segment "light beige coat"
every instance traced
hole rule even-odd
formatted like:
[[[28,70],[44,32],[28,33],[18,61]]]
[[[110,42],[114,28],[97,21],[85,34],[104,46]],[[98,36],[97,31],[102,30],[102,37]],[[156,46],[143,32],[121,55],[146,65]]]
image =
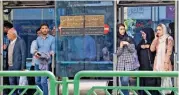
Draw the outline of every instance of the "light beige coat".
[[[166,41],[169,41],[167,42],[168,44],[166,46],[165,58],[162,59],[161,62],[162,60],[162,65],[161,65],[164,70],[167,71],[172,71],[172,66],[170,58],[173,50],[174,42],[173,38],[170,36],[168,37],[167,37]],[[153,70],[156,71],[157,57],[157,52],[159,49],[158,47],[159,43],[159,39],[154,39],[151,45],[150,49],[152,52],[156,51],[156,54],[154,62]]]

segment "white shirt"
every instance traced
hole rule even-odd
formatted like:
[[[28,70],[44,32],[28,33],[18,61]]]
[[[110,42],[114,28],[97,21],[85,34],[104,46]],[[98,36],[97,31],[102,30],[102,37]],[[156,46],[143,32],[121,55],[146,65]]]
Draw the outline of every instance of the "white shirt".
[[[14,40],[10,42],[10,44],[14,44],[16,42],[17,38],[14,39]]]
[[[8,64],[9,66],[13,66],[13,54],[15,43],[17,39],[18,38],[14,39],[14,40],[10,42],[8,49]]]

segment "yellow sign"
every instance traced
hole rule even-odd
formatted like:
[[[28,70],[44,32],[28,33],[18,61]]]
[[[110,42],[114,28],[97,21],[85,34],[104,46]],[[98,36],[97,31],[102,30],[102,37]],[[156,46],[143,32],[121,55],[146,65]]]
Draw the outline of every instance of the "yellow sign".
[[[85,18],[85,27],[104,27],[104,15],[86,15]]]
[[[61,16],[60,18],[61,24],[59,25],[63,28],[77,28],[92,27],[104,27],[104,15],[87,15],[83,16]]]
[[[83,28],[84,26],[84,17],[82,16],[61,16],[60,18],[61,24],[59,25],[63,28]]]

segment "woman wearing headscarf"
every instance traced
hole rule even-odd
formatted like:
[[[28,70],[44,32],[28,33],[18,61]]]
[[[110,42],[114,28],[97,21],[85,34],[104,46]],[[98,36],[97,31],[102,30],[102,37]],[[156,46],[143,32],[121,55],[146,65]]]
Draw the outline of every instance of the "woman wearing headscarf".
[[[174,44],[174,41],[172,37],[168,34],[166,26],[163,24],[159,24],[157,27],[157,32],[155,36],[155,38],[152,43],[150,49],[152,52],[156,51],[156,54],[154,62],[153,70],[156,71],[172,71],[172,66],[170,58],[171,56]],[[162,80],[161,79],[161,77],[156,85],[161,87],[162,83],[161,81],[163,81],[164,79],[163,77]]]
[[[150,66],[153,64],[155,54],[150,51],[150,46],[154,38],[155,37],[154,32],[152,28],[145,28],[144,29],[143,28],[141,32],[142,36],[142,39],[138,45],[137,48],[138,54],[140,65],[139,71],[140,70],[148,71],[153,70],[153,67]]]
[[[155,51],[156,51],[156,54],[154,62],[153,70],[156,71],[171,71],[172,69],[171,61],[170,59],[172,52],[174,44],[173,38],[168,34],[166,26],[163,24],[159,24],[157,27],[157,32],[155,36],[155,38],[152,43],[150,49],[152,52]]]
[[[118,45],[117,51],[118,61],[117,66],[117,70],[120,71],[131,71],[136,69],[134,65],[135,60],[133,54],[136,50],[135,51],[135,46],[132,38],[130,37],[126,34],[125,25],[123,24],[119,24],[117,25],[118,29],[117,36],[118,36],[117,47]],[[120,77],[119,84],[120,82],[122,86],[128,86],[129,84],[129,77]],[[123,94],[125,95],[129,95],[129,91],[127,90],[122,90]]]
[[[155,36],[154,32],[152,28],[145,28],[141,30],[142,38],[142,39],[138,45],[137,47],[138,57],[140,65],[139,70],[142,71],[151,71],[153,70],[153,66],[152,66],[154,61],[155,53],[156,52],[151,52],[150,50],[150,46]],[[155,86],[155,82],[154,78],[149,78],[145,77],[147,78],[140,78],[140,86]],[[147,95],[144,91],[140,91],[140,95]],[[152,91],[149,92],[153,95],[157,95]]]

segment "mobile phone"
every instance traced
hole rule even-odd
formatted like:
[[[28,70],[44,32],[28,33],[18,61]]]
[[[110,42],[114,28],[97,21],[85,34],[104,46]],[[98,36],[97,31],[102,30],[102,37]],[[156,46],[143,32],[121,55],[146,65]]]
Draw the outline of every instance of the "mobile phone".
[[[158,33],[157,32],[156,37],[159,37]]]
[[[39,53],[36,54],[39,56],[41,56],[41,54]]]

